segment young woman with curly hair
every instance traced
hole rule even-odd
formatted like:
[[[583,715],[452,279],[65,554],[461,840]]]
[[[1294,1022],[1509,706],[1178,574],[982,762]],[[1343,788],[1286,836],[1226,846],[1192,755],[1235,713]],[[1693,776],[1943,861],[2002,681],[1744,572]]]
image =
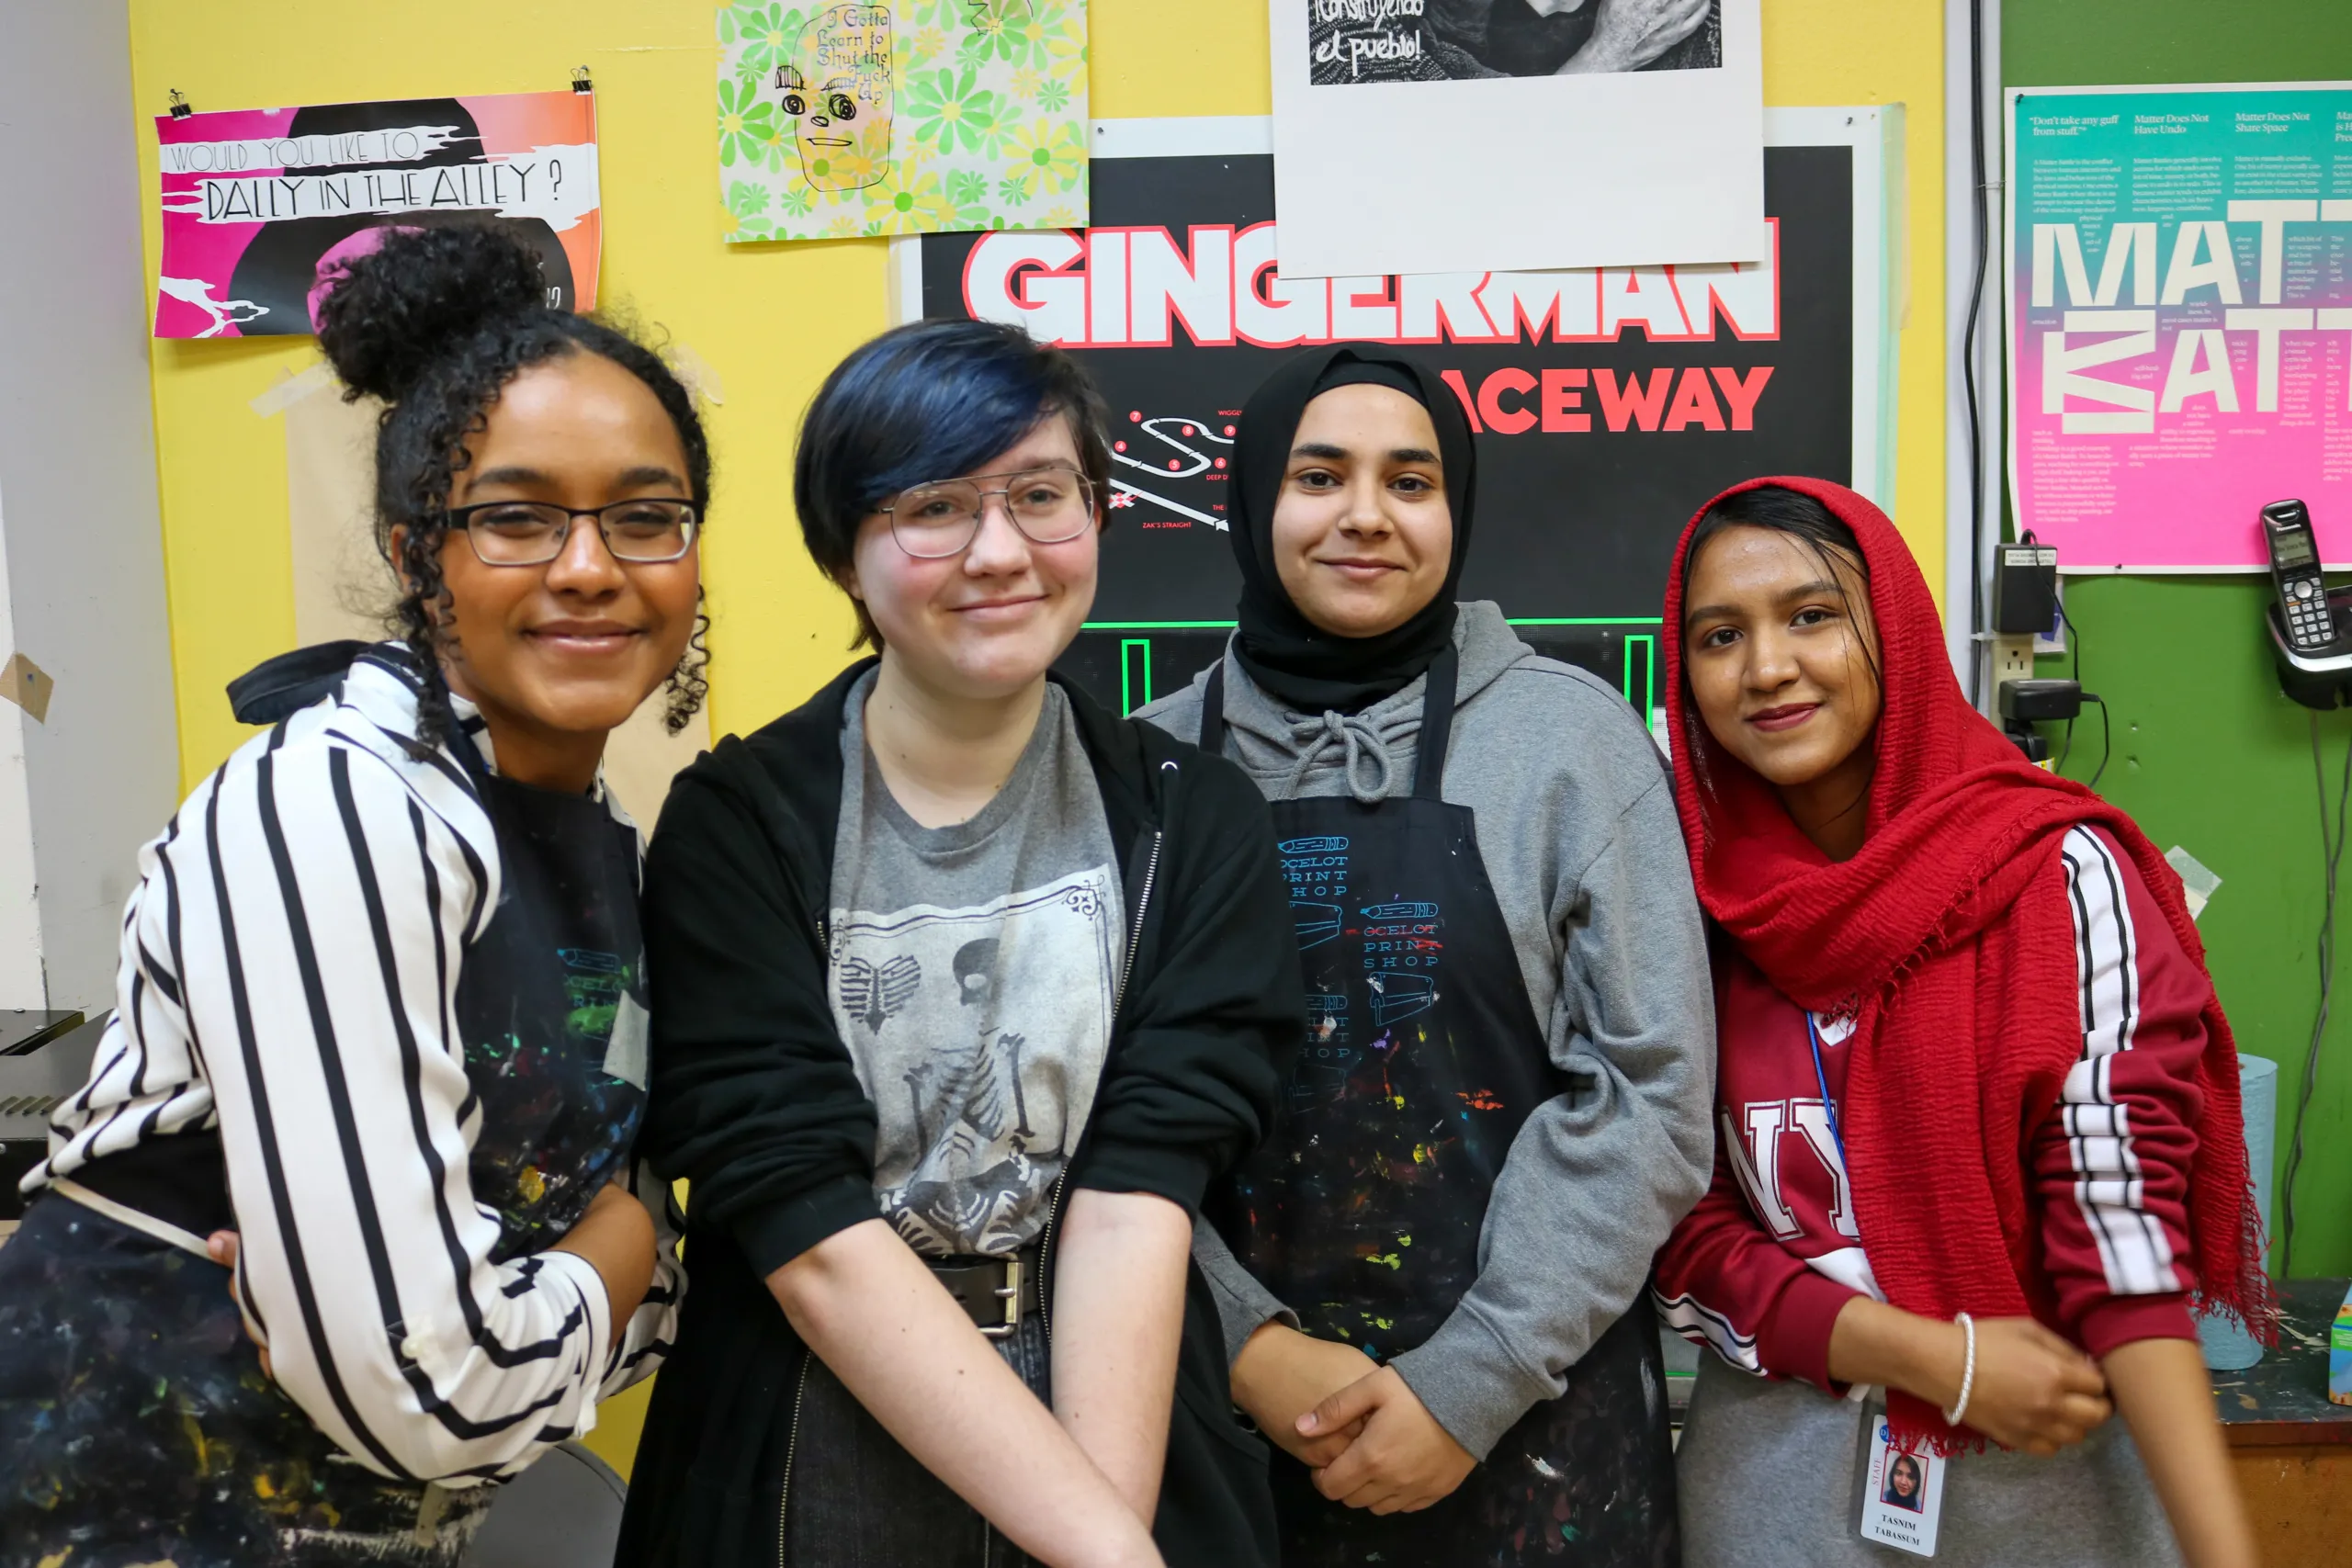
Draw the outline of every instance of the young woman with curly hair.
[[[0,1259],[0,1531],[12,1562],[455,1564],[500,1482],[593,1423],[598,1398],[650,1372],[668,1341],[681,1289],[661,1190],[632,1157],[644,1100],[646,1021],[636,830],[605,792],[598,766],[608,733],[667,682],[679,713],[697,696],[698,532],[710,485],[707,449],[688,394],[651,352],[613,327],[550,309],[537,259],[487,228],[399,231],[352,262],[325,305],[320,342],[351,393],[386,400],[377,448],[379,537],[401,580],[400,640],[288,654],[236,683],[241,717],[273,724],[204,780],[143,854],[123,928],[119,999],[86,1087],[57,1111],[25,1223]]]

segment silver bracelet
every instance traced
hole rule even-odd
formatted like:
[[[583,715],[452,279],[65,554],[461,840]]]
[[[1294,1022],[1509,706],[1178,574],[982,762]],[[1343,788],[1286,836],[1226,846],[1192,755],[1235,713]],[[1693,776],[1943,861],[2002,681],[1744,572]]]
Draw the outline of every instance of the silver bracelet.
[[[1953,1407],[1940,1412],[1946,1423],[1954,1427],[1959,1426],[1967,1408],[1973,1390],[1976,1356],[1976,1337],[1972,1315],[1966,1312],[1960,1312],[1954,1321],[1963,1329],[1965,1337],[1965,1354],[1963,1374],[1959,1398]]]

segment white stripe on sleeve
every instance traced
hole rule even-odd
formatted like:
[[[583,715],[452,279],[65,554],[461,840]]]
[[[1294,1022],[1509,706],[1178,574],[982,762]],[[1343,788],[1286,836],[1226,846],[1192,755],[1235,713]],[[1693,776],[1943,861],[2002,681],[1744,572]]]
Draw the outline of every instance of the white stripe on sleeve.
[[[2075,931],[2084,1049],[2061,1089],[2061,1110],[2075,1176],[2075,1198],[2098,1248],[2111,1294],[2151,1294],[2181,1290],[2169,1241],[2160,1220],[2146,1212],[2140,1163],[2134,1151],[2128,1106],[2112,1096],[2109,1070],[2113,1056],[2132,1048],[2140,1016],[2138,951],[2121,872],[2108,846],[2091,830],[2077,827],[2065,835],[2061,850]]]

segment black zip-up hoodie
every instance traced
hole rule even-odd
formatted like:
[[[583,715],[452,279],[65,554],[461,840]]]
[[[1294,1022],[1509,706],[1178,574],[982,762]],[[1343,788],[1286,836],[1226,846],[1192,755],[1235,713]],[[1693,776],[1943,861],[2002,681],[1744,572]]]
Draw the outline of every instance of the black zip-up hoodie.
[[[691,1182],[686,1251],[692,1285],[637,1456],[616,1568],[726,1568],[779,1563],[799,1383],[808,1355],[764,1283],[768,1274],[834,1233],[878,1215],[872,1164],[877,1121],[831,1014],[824,933],[842,787],[841,734],[848,692],[869,660],[748,739],[729,738],[676,778],[648,853],[644,919],[653,1015],[650,1097],[641,1147],[664,1177]],[[1132,963],[1090,1122],[1069,1172],[1071,1185],[1166,1197],[1195,1213],[1205,1186],[1252,1150],[1271,1121],[1305,1018],[1295,933],[1264,798],[1238,768],[1148,726],[1115,717],[1064,685],[1124,868]],[[1233,1418],[1219,1318],[1199,1269],[1191,1268],[1156,1538],[1170,1568],[1252,1568],[1277,1559],[1265,1446]]]

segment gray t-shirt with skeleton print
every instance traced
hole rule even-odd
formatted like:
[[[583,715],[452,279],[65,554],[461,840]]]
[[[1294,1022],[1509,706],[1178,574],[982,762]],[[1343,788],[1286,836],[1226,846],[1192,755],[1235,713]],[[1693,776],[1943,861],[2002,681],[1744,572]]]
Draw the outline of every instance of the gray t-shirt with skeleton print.
[[[1082,1132],[1107,1053],[1125,927],[1121,882],[1098,788],[1062,693],[1049,684],[1036,730],[1002,790],[970,821],[941,829],[923,829],[893,799],[867,748],[863,721],[873,673],[851,691],[842,736],[843,789],[831,891],[830,986],[835,1022],[878,1115],[875,1180],[881,1213],[925,1256],[1009,1255],[1039,1235],[1052,1190]]]

